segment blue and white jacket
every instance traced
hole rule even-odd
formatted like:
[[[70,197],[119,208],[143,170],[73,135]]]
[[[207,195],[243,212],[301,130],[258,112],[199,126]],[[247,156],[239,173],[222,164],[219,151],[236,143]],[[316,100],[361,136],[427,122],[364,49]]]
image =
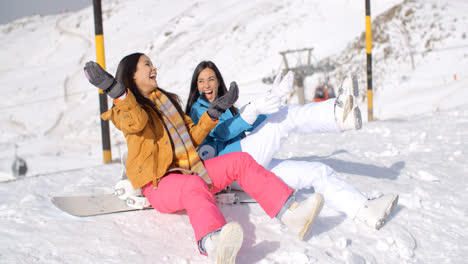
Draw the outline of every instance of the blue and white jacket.
[[[249,132],[254,129],[266,119],[267,115],[259,115],[256,121],[251,125],[244,121],[239,114],[233,115],[228,108],[219,118],[219,122],[215,128],[213,129],[200,146],[201,153],[199,152],[200,156],[204,159],[221,155],[237,151],[242,151],[240,143],[240,140],[246,136],[245,131]],[[194,124],[197,124],[201,117],[207,110],[210,104],[206,99],[202,93],[197,101],[191,107],[190,116]],[[205,156],[209,153],[203,153],[203,150],[210,149],[209,146],[215,151],[211,155]]]

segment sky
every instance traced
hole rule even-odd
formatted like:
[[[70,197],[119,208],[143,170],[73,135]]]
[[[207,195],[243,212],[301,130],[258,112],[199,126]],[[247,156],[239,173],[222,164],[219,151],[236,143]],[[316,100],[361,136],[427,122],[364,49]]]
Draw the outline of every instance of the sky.
[[[27,16],[36,15],[47,15],[56,14],[60,13],[64,11],[75,11],[86,7],[92,5],[92,0],[18,0],[12,1],[4,0],[0,0],[0,24],[5,24],[17,19]]]
[[[336,134],[290,135],[275,158],[327,163],[343,179],[371,198],[386,193],[399,193],[399,205],[387,224],[379,231],[372,230],[325,205],[323,210],[305,241],[299,241],[273,219],[268,218],[258,204],[240,205],[218,205],[227,220],[239,222],[244,229],[245,239],[238,257],[238,263],[280,264],[285,263],[380,263],[463,263],[468,257],[468,183],[466,179],[468,154],[468,31],[468,3],[463,0],[415,0],[393,9],[401,0],[377,0],[373,1],[374,27],[373,63],[375,95],[374,110],[377,121],[367,122],[367,100],[362,96],[358,100],[364,119],[363,129]],[[163,214],[150,210],[84,218],[71,216],[57,209],[51,202],[53,196],[109,193],[120,178],[122,168],[117,160],[126,147],[122,134],[111,123],[112,164],[102,164],[98,92],[83,76],[83,64],[95,58],[93,16],[92,7],[73,12],[43,17],[35,16],[0,26],[0,59],[9,62],[0,64],[0,86],[2,90],[0,131],[0,263],[206,263],[206,258],[198,253],[186,213]],[[226,82],[237,81],[240,90],[239,107],[263,95],[269,88],[261,79],[283,68],[280,51],[313,47],[316,60],[329,59],[338,67],[329,74],[331,84],[337,87],[344,73],[357,73],[361,95],[366,94],[365,46],[358,41],[364,29],[363,7],[350,0],[320,1],[285,0],[281,1],[257,0],[239,4],[238,0],[172,1],[170,5],[151,0],[107,0],[103,7],[106,67],[110,73],[115,73],[118,62],[125,55],[138,51],[146,53],[158,68],[158,84],[186,100],[192,72],[199,61],[210,58],[218,65]],[[10,169],[16,153],[27,161],[28,173],[15,179]],[[305,79],[306,100],[311,103],[314,89],[325,76],[317,74]],[[288,102],[295,105],[298,97],[294,94]]]

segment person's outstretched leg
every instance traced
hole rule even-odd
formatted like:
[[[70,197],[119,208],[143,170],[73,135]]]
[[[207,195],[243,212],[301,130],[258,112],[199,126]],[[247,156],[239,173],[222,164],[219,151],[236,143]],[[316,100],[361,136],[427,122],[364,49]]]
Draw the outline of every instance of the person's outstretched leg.
[[[285,160],[273,159],[267,168],[273,172],[289,186],[295,189],[307,189],[314,188],[315,192],[320,193],[324,196],[326,205],[333,209],[344,213],[352,219],[360,208],[366,203],[367,197],[352,186],[339,178],[337,176],[334,170],[328,166],[320,162],[314,162],[291,160]]]
[[[252,196],[260,205],[271,218],[276,217],[301,239],[305,237],[313,223],[322,209],[323,201],[323,196],[318,193],[308,197],[307,199],[301,202],[296,200],[293,190],[289,187],[273,173],[267,170],[256,162],[248,153],[242,152],[234,152],[205,161],[205,165],[213,182],[213,193],[217,192],[229,185],[233,181],[237,180],[243,190]]]
[[[244,152],[234,152],[206,160],[204,163],[213,184],[212,193],[214,194],[222,190],[234,181],[237,181],[244,191],[253,197],[270,217],[275,217],[294,190],[289,187],[273,173],[267,170],[256,162],[250,155]]]
[[[226,224],[224,217],[218,208],[211,192],[207,185],[202,178],[196,175],[170,174],[161,179],[156,190],[151,182],[142,188],[143,195],[147,198],[153,208],[162,213],[173,213],[180,210],[186,210],[195,233],[196,240],[198,241],[206,235],[213,231],[218,230]]]
[[[266,120],[243,139],[240,141],[241,145],[242,151],[249,153],[255,160],[263,166],[267,166],[275,154],[277,153],[281,146],[291,133],[303,134],[326,133],[339,133],[340,131],[336,123],[334,115],[334,98],[323,102],[315,102],[304,105],[293,105],[281,107],[279,111],[269,116]]]
[[[338,97],[321,102],[313,102],[303,105],[290,105],[281,107],[279,111],[270,115],[266,120],[243,139],[241,141],[242,150],[249,153],[253,158],[263,166],[267,166],[282,144],[291,133],[304,134],[327,133],[338,133],[345,130],[354,129],[360,129],[362,125],[361,114],[356,100],[359,90],[356,79],[350,76],[347,76],[340,87]]]
[[[331,167],[319,162],[313,162],[289,160],[281,160],[273,159],[268,168],[292,188],[300,189],[305,189],[314,188],[315,192],[323,194],[326,205],[333,209],[346,214],[349,218],[363,222],[372,228],[379,229],[384,225],[390,215],[396,207],[398,202],[398,194],[388,194],[370,200],[363,194],[351,185],[340,179]]]

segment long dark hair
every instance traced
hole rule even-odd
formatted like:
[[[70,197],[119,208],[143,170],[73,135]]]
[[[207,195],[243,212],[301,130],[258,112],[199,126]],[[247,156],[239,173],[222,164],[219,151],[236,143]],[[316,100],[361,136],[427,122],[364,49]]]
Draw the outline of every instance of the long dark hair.
[[[136,71],[138,61],[141,56],[145,54],[142,53],[135,53],[128,55],[121,60],[118,66],[116,73],[116,79],[122,82],[126,88],[127,88],[132,92],[135,97],[137,102],[142,105],[152,109],[160,116],[162,114],[155,106],[154,102],[142,95],[138,89],[133,77]],[[168,97],[179,113],[183,118],[184,113],[180,104],[180,99],[176,94],[168,92],[158,87],[159,90]]]
[[[214,71],[219,83],[218,92],[217,96],[219,97],[222,96],[228,92],[225,83],[221,74],[219,70],[215,64],[211,61],[202,61],[197,65],[195,69],[192,77],[189,95],[185,111],[187,115],[190,115],[190,112],[193,105],[198,99],[200,95],[197,84],[198,76],[204,69],[209,68]],[[233,115],[237,115],[237,111],[234,106],[230,106],[230,110]]]

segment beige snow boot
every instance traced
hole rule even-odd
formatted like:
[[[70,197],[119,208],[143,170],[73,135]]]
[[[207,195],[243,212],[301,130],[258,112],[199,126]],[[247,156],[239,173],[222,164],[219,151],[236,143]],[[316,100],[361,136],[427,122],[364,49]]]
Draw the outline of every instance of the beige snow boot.
[[[359,90],[357,80],[354,76],[347,76],[343,82],[341,88],[339,89],[338,96],[335,102],[335,119],[340,130],[360,129],[362,126],[362,122],[361,113],[357,104],[356,98],[359,94]]]
[[[281,222],[285,224],[288,228],[290,230],[298,235],[299,239],[303,240],[306,235],[310,229],[311,226],[319,214],[323,206],[324,201],[323,194],[315,193],[306,200],[300,203],[296,201],[293,202],[280,218]]]
[[[209,258],[212,260],[216,259],[216,264],[234,264],[238,253],[242,245],[243,239],[243,232],[242,228],[238,223],[234,222],[230,222],[222,227],[220,231],[206,238],[204,242],[204,247],[207,253]]]
[[[366,201],[363,207],[359,209],[354,219],[360,220],[372,228],[379,230],[386,222],[387,218],[396,207],[398,203],[399,196],[394,194],[389,194],[370,200]]]

